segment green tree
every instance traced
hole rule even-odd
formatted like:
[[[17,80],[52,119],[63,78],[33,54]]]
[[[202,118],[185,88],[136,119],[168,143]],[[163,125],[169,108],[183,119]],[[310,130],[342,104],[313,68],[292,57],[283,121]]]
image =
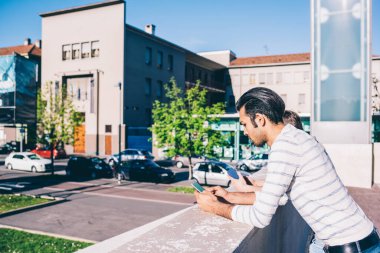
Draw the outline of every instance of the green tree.
[[[226,141],[220,131],[213,130],[211,126],[220,120],[219,115],[223,114],[225,107],[224,103],[217,103],[210,106],[207,105],[207,90],[200,88],[199,80],[194,87],[188,89],[184,92],[177,86],[176,81],[172,78],[169,83],[169,85],[165,84],[166,97],[168,98],[168,102],[161,102],[156,100],[153,105],[152,116],[153,114],[153,124],[150,130],[152,131],[155,137],[155,141],[154,145],[159,148],[167,148],[168,156],[181,155],[189,158],[189,178],[192,178],[192,162],[191,157],[198,156],[203,156],[216,157],[215,148],[225,145]]]
[[[43,91],[39,90],[37,94],[37,131],[38,141],[41,143],[47,144],[51,147],[52,151],[58,143],[70,144],[71,146],[74,142],[74,133],[75,127],[83,123],[85,119],[81,113],[77,112],[72,102],[72,94],[67,95],[67,86],[64,84],[61,85],[53,82],[48,82],[43,86]],[[51,173],[54,174],[54,169]],[[53,164],[53,156],[52,159]]]

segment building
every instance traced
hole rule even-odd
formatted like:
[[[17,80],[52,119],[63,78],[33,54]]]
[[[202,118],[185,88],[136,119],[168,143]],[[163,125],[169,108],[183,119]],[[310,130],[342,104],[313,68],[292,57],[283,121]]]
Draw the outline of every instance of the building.
[[[40,83],[41,41],[37,40],[33,45],[28,37],[23,45],[0,48],[0,145],[12,141],[20,142],[22,140],[31,147],[36,143],[36,93]]]
[[[121,0],[113,0],[94,4],[50,12],[41,14],[42,20],[42,40],[44,44],[44,52],[42,56],[42,85],[47,82],[55,82],[59,85],[67,84],[68,92],[72,96],[77,110],[83,113],[85,117],[85,123],[76,129],[76,137],[72,152],[80,153],[101,154],[113,154],[126,147],[151,149],[152,144],[147,140],[152,136],[148,129],[151,123],[152,102],[157,99],[164,100],[164,84],[174,77],[179,85],[184,88],[194,85],[195,80],[202,79],[202,87],[209,89],[208,102],[224,101],[225,90],[223,81],[225,66],[210,60],[156,36],[156,27],[152,24],[147,25],[144,31],[136,28],[125,23],[125,2]]]
[[[221,151],[221,155],[226,159],[237,159],[248,156],[255,151],[251,146],[247,137],[243,135],[243,130],[239,125],[238,115],[235,109],[235,104],[238,98],[247,91],[254,87],[260,86],[269,88],[277,92],[283,99],[286,105],[286,109],[292,110],[298,113],[301,117],[304,129],[309,132],[310,130],[310,118],[312,102],[311,92],[311,75],[310,54],[308,53],[249,57],[239,58],[231,51],[228,50],[224,51],[204,52],[199,54],[203,56],[226,66],[225,80],[226,84],[226,96],[227,114],[222,117],[221,124],[214,127],[227,133],[231,133],[230,146],[224,147]],[[372,136],[373,142],[380,142],[380,89],[379,85],[380,75],[380,56],[373,56],[372,61],[372,72],[373,82],[372,89],[373,113]]]

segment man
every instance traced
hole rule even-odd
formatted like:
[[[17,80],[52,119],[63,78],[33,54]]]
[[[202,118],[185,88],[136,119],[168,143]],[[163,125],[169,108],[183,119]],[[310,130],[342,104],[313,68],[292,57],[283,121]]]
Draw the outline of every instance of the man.
[[[285,108],[284,102],[276,93],[269,89],[261,87],[257,87],[246,92],[238,101],[236,107],[239,112],[240,121],[244,128],[244,134],[248,136],[255,146],[261,146],[267,143],[271,148],[268,163],[268,170],[265,182],[260,193],[238,193],[219,191],[213,187],[202,193],[195,193],[199,207],[203,210],[237,221],[247,223],[262,228],[269,224],[279,204],[281,197],[286,193],[299,213],[313,230],[318,238],[324,241],[326,252],[363,252],[367,253],[380,252],[380,245],[379,238],[374,228],[373,224],[350,196],[340,180],[330,159],[323,147],[313,137],[289,124],[285,126],[282,119]],[[239,205],[253,202],[255,205]]]

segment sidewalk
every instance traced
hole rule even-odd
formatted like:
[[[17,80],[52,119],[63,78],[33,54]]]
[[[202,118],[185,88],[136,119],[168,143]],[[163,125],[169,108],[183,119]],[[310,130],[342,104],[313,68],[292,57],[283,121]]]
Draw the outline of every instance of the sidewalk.
[[[359,205],[363,210],[364,212],[368,217],[374,224],[376,228],[380,229],[380,187],[379,185],[375,185],[370,189],[352,187],[348,187],[349,192],[354,199]]]

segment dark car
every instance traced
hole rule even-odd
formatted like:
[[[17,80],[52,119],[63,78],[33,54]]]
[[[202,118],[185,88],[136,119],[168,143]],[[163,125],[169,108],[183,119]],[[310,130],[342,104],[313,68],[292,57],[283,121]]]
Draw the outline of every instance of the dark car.
[[[16,151],[16,148],[9,144],[10,143],[5,143],[5,144],[0,146],[0,154],[8,154],[14,151]]]
[[[157,183],[160,182],[173,182],[175,177],[173,171],[169,169],[162,168],[156,163],[151,160],[129,160],[122,163],[119,168],[117,174],[118,179],[121,180],[123,179],[147,181],[152,181]]]
[[[104,160],[97,157],[87,156],[71,156],[68,162],[66,169],[66,175],[69,176],[89,177],[93,178],[102,177],[112,177],[112,169]]]

